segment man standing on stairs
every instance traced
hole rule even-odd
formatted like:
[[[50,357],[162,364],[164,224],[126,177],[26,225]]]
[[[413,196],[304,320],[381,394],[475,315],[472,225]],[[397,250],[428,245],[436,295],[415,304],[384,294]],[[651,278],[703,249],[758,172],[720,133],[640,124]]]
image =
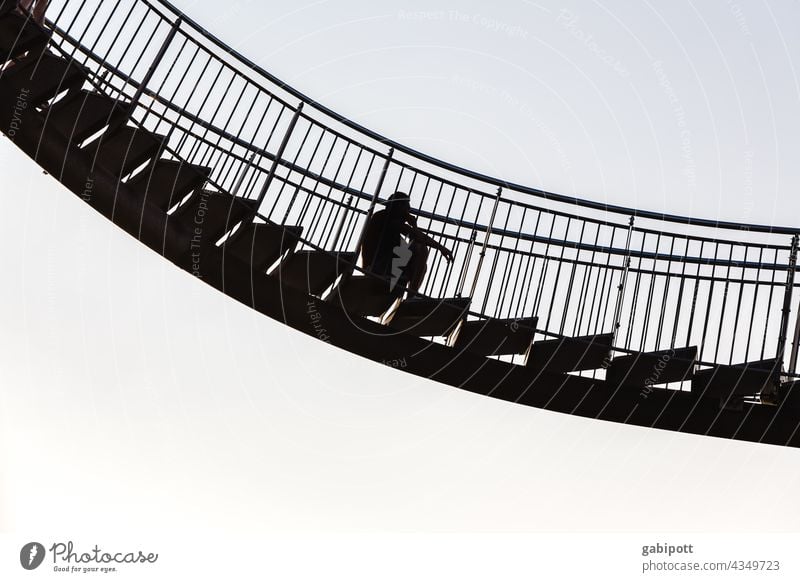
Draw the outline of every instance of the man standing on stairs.
[[[414,291],[418,290],[427,269],[427,259],[430,247],[441,252],[449,263],[454,259],[451,251],[419,229],[416,224],[416,219],[411,213],[410,199],[408,193],[396,192],[389,197],[385,203],[385,209],[372,215],[366,224],[362,244],[358,250],[362,256],[362,265],[368,271],[382,278],[389,280],[389,292],[399,296],[407,284]]]
[[[19,0],[18,5],[20,12],[24,15],[30,15],[35,22],[41,26],[44,26],[44,17],[49,1],[50,0]]]

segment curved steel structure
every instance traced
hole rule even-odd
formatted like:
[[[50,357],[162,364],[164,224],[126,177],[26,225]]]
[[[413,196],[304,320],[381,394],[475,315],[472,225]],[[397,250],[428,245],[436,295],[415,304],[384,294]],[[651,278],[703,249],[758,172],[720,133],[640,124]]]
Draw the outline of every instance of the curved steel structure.
[[[335,113],[288,86],[225,45],[167,2],[156,0],[52,0],[44,29],[15,11],[16,2],[0,2],[0,122],[4,133],[67,187],[134,236],[182,268],[229,295],[300,330],[367,357],[470,390],[543,408],[645,426],[795,446],[800,445],[800,390],[795,387],[800,325],[789,314],[798,313],[797,270],[798,228],[734,223],[669,215],[597,203],[506,182],[449,164],[394,142]],[[395,304],[383,289],[384,281],[360,267],[355,253],[367,218],[398,189],[409,193],[419,226],[455,253],[453,264],[435,255],[421,289]]]

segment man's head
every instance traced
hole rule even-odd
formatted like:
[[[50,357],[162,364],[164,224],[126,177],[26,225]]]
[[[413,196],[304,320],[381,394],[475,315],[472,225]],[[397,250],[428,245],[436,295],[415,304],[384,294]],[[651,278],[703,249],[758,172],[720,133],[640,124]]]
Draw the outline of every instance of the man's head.
[[[395,208],[404,208],[406,211],[410,211],[410,197],[406,192],[397,191],[388,198],[385,205]]]
[[[398,219],[406,219],[410,214],[410,198],[408,194],[403,192],[398,191],[393,194],[386,200],[385,204],[386,208],[392,216]]]

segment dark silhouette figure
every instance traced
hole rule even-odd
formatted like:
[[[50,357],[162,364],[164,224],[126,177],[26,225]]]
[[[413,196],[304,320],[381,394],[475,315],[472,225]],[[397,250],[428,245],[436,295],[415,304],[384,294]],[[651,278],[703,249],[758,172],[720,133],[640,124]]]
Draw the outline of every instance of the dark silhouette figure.
[[[420,287],[427,271],[427,262],[430,247],[441,252],[448,262],[453,260],[452,252],[418,228],[415,217],[411,213],[410,199],[407,193],[396,192],[385,202],[385,209],[373,214],[366,226],[360,250],[362,254],[363,265],[366,270],[390,281],[390,292],[401,292],[406,285],[413,291],[417,291]]]

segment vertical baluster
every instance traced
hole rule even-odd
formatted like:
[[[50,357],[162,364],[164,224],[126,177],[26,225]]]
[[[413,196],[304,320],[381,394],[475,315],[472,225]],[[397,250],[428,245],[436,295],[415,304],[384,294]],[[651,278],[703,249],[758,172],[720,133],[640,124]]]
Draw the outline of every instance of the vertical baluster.
[[[776,356],[780,366],[784,359],[791,304],[791,300],[794,283],[794,276],[797,259],[798,243],[798,235],[796,234],[792,237],[788,268],[785,286],[779,335]],[[795,364],[796,362],[795,346],[793,347],[793,354],[795,354]]]
[[[769,323],[773,302],[773,298],[775,290],[775,278],[777,270],[773,267],[778,264],[778,250],[776,247],[773,254],[773,265],[771,269],[771,274],[766,312],[764,315],[764,333],[763,333],[761,350],[759,359],[764,360],[766,356],[766,346],[768,337]]]
[[[624,299],[626,283],[631,261],[630,256],[630,247],[635,217],[630,215],[627,234],[623,270],[620,278],[620,282],[617,288],[617,297],[613,316],[612,345],[615,345],[617,337],[617,332],[620,326],[621,315]]]
[[[502,187],[498,187],[489,223],[487,226],[485,238],[480,252],[475,274],[473,280],[469,297],[474,298],[475,291],[477,286],[480,273],[486,250],[492,231],[494,221],[499,202],[502,192]]]
[[[763,261],[763,254],[764,250],[762,246],[759,250],[758,265],[756,272],[753,299],[749,322],[747,339],[745,348],[744,361],[750,361],[750,349],[754,325],[756,314],[756,310],[759,291],[761,287],[761,269]]]
[[[353,200],[353,196],[349,195],[346,203],[346,207],[342,213],[336,232],[332,242],[331,247],[333,250],[337,250],[336,248],[342,232],[344,225],[345,220],[349,213],[348,211],[350,208]]]
[[[292,133],[303,108],[303,104],[301,101],[298,105],[291,119],[277,151],[274,157],[264,184],[257,198],[250,216],[244,222],[246,223],[252,221],[255,217],[266,195],[277,170],[278,164],[280,163],[284,151],[287,146]]]
[[[136,90],[131,100],[128,114],[128,118],[130,118],[142,95],[169,47],[171,43],[178,31],[182,23],[182,19],[178,18],[173,24],[167,36],[160,47],[158,53],[149,67],[143,79]]]
[[[457,286],[456,297],[461,297],[462,295],[464,286],[466,282],[467,273],[475,243],[477,231],[473,230],[470,236],[467,252],[462,267]]]

